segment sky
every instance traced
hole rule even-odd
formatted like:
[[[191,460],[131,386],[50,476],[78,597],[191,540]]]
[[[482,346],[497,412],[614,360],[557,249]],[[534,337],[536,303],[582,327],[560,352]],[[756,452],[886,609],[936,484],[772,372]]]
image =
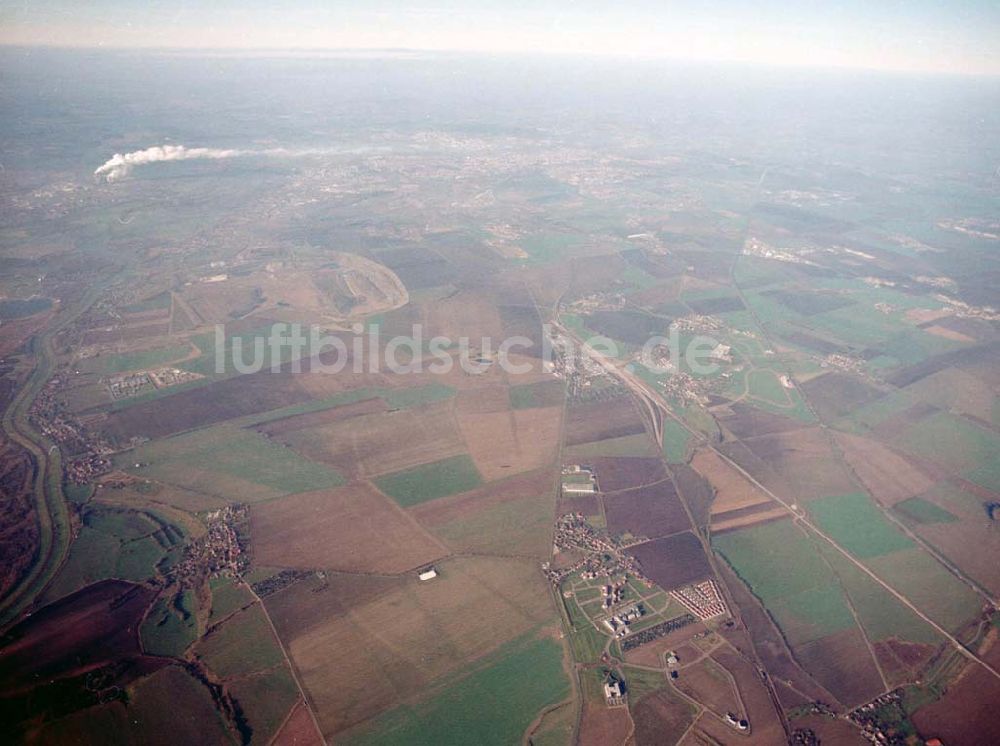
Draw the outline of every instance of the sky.
[[[543,53],[749,63],[802,67],[837,67],[1000,75],[1000,0],[845,0],[838,2],[811,0],[603,0],[300,0],[296,2],[249,0],[217,0],[213,3],[157,0],[0,0],[0,44],[78,47],[296,51],[400,49],[510,54]]]

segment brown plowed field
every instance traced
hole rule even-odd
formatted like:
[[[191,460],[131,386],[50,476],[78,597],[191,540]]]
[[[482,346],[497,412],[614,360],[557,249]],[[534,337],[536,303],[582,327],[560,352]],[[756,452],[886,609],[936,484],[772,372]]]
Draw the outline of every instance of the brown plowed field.
[[[669,479],[655,484],[619,492],[605,496],[604,502],[609,530],[615,533],[629,533],[635,536],[642,536],[653,538],[664,536],[686,530],[690,530],[691,526],[688,516],[681,503],[673,484]]]
[[[459,395],[456,410],[459,428],[470,454],[483,477],[488,481],[555,464],[557,454],[562,414],[562,406],[541,408],[509,410],[509,393],[504,386],[465,392]]]
[[[313,568],[323,568],[351,572],[403,572],[447,554],[447,550],[402,509],[367,483],[353,483],[342,488],[297,494],[254,505],[251,510],[255,563],[265,566]]]
[[[810,403],[818,412],[819,416],[824,419],[831,419],[845,415],[862,405],[881,396],[881,392],[858,378],[841,372],[830,372],[801,383],[802,392],[807,396]]]
[[[763,411],[741,402],[736,402],[731,405],[732,416],[721,419],[720,423],[738,438],[750,437],[785,431],[801,429],[809,425],[799,420]]]
[[[402,586],[316,625],[299,635],[283,639],[314,705],[325,736],[329,739],[332,735],[426,690],[429,686],[507,642],[555,619],[549,591],[535,561],[465,558],[438,563],[438,578],[424,582],[410,576]],[[348,682],[364,682],[355,687]]]
[[[301,701],[294,708],[292,712],[272,742],[272,746],[323,746],[322,738],[316,729],[312,719],[305,705]]]
[[[743,440],[744,444],[752,453],[763,461],[790,486],[799,500],[830,495],[845,494],[856,490],[856,484],[848,472],[839,461],[828,438],[820,428],[810,428],[789,432],[779,433]]]
[[[706,658],[683,668],[674,684],[680,690],[723,718],[728,713],[741,713],[742,708],[732,684],[725,670],[717,663],[710,658]]]
[[[348,614],[352,609],[362,606],[399,589],[412,579],[406,575],[388,576],[327,572],[323,576],[310,575],[272,594],[264,596],[263,601],[280,638],[286,640],[302,635],[309,630],[327,623],[331,619]]]
[[[680,495],[686,504],[692,515],[696,528],[700,529],[709,523],[711,507],[715,494],[711,483],[687,464],[678,464],[671,467],[672,473]]]
[[[123,581],[110,580],[97,583],[45,607],[6,633],[0,641],[0,689],[18,690],[22,687],[29,688],[56,678],[81,674],[105,664],[140,656],[141,652],[137,632],[141,618],[155,595],[150,589]]]
[[[690,463],[694,469],[710,482],[717,493],[711,509],[712,516],[760,504],[773,502],[767,495],[756,487],[713,451],[708,449],[699,449]]]
[[[884,505],[889,506],[913,496],[924,493],[933,486],[933,481],[918,468],[913,462],[877,441],[860,436],[839,432],[835,432],[835,439],[842,450],[845,459],[874,498]]]
[[[280,439],[308,458],[329,464],[342,473],[357,477],[369,477],[401,470],[463,453],[465,448],[452,411],[452,402],[444,401],[412,409],[388,412],[357,417],[287,434]]]
[[[837,633],[797,648],[796,653],[804,668],[813,676],[841,702],[848,707],[856,706],[877,696],[885,687],[860,631],[856,628]]]
[[[584,707],[579,728],[577,746],[606,746],[610,744],[623,743],[631,729],[631,725],[628,707],[607,708],[603,703],[593,702],[587,702]]]
[[[151,401],[134,404],[124,409],[110,412],[103,430],[112,437],[124,441],[134,436],[157,438],[239,417],[308,401],[312,397],[301,386],[297,376],[289,373],[262,372],[257,374],[241,375],[215,383],[183,391]]]
[[[631,548],[627,551],[638,560],[645,575],[666,591],[712,576],[712,572],[701,543],[693,533],[687,532],[644,543]]]
[[[824,746],[867,746],[871,743],[862,736],[861,732],[856,726],[843,720],[820,715],[808,715],[802,718],[796,718],[791,725],[793,729],[805,729],[812,730],[816,735],[818,743]]]
[[[636,746],[659,746],[676,743],[695,717],[694,708],[668,689],[664,688],[645,695],[637,702],[632,705]]]
[[[607,493],[653,484],[668,478],[661,459],[645,457],[596,457],[587,460],[588,464],[593,467],[601,490]],[[566,461],[567,464],[576,462],[571,459]]]
[[[756,744],[780,744],[786,741],[781,722],[766,687],[759,678],[754,667],[742,657],[734,652],[726,650],[714,654],[715,660],[733,675],[746,711],[745,715],[750,722],[752,732],[745,742]],[[719,727],[729,729],[730,736],[724,738],[724,742],[732,742],[731,728],[718,722]]]
[[[1000,743],[1000,719],[996,715],[996,705],[1000,700],[1000,682],[980,666],[970,663],[957,682],[953,683],[941,699],[918,710],[912,719],[923,738],[939,737],[948,746],[970,746]],[[997,630],[990,632],[991,647],[981,656],[995,668],[1000,668],[1000,644],[996,642]]]
[[[624,397],[604,402],[594,402],[570,405],[567,409],[565,444],[570,446],[646,432],[644,423],[631,397]]]

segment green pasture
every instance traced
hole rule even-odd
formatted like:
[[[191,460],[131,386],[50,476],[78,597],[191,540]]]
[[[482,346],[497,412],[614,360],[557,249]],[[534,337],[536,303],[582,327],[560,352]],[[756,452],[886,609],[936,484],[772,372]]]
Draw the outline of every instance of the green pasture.
[[[935,504],[919,496],[896,503],[892,508],[907,524],[914,525],[934,524],[954,522],[959,519],[951,513]]]
[[[550,639],[521,640],[510,643],[466,674],[450,681],[418,702],[401,705],[377,717],[350,734],[350,741],[361,746],[378,744],[382,746],[424,744],[443,746],[475,743],[481,746],[504,746],[520,742],[525,731],[542,709],[567,697],[570,689],[562,659],[562,646]]]
[[[173,597],[159,597],[140,627],[140,636],[143,648],[148,653],[154,655],[181,657],[189,646],[197,639],[199,632],[199,625],[196,617],[197,601],[193,590],[188,589]]]
[[[792,645],[802,644],[853,627],[854,620],[833,574],[818,553],[812,542],[789,520],[780,520],[714,536],[712,545],[770,611]]]
[[[863,493],[851,493],[844,495],[829,496],[808,501],[808,510],[819,529],[829,536],[839,545],[860,559],[875,557],[914,547],[914,543],[888,521],[867,495]]]
[[[305,459],[289,448],[269,440],[255,431],[221,425],[152,442],[139,447],[121,457],[118,465],[131,473],[193,490],[248,502],[258,501],[292,493],[331,488],[343,484],[343,478],[330,467]],[[135,463],[143,464],[138,468],[133,467]]]
[[[482,478],[470,456],[465,453],[456,456],[378,477],[374,481],[380,490],[394,499],[403,507],[409,507],[427,501],[473,489],[482,484]]]

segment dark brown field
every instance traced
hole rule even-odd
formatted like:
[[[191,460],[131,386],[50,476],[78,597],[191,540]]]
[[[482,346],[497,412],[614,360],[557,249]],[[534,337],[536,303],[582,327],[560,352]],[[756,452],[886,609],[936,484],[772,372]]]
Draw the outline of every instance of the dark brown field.
[[[922,736],[926,739],[937,737],[948,746],[974,746],[1000,743],[1000,719],[996,715],[996,705],[1000,700],[1000,681],[979,666],[970,664],[963,673],[957,682],[953,683],[941,699],[918,710],[912,718]],[[1000,667],[1000,646],[997,642],[997,633],[994,629],[990,636],[992,645],[983,655],[984,659],[994,667]]]
[[[687,464],[678,464],[671,467],[675,483],[680,494],[692,515],[696,528],[700,529],[708,525],[711,507],[715,494],[712,484]]]
[[[700,703],[719,716],[723,717],[728,713],[741,713],[741,706],[726,671],[711,658],[706,658],[684,667],[674,685],[683,692]]]
[[[565,445],[570,446],[646,432],[643,421],[631,398],[618,398],[612,401],[575,404],[567,408],[567,415],[565,433]]]
[[[879,397],[881,392],[858,378],[839,372],[831,372],[806,381],[801,384],[802,391],[822,419],[833,419],[847,414],[863,404]]]
[[[71,675],[113,661],[141,654],[137,633],[138,623],[154,595],[149,589],[122,581],[110,580],[91,585],[34,613],[31,618],[10,630],[0,642],[0,681],[29,685],[40,679]]]
[[[635,742],[637,746],[659,746],[669,744],[675,744],[691,723],[694,716],[693,708],[668,689],[661,689],[645,695],[631,707],[635,730]]]
[[[729,406],[734,415],[727,417],[719,417],[720,424],[726,428],[738,438],[750,437],[785,431],[800,429],[808,425],[798,420],[763,411],[741,402],[736,402]]]
[[[861,632],[857,628],[840,632],[800,647],[796,651],[803,666],[813,676],[842,703],[849,707],[858,705],[875,697],[885,688],[871,655],[868,650]]]
[[[586,461],[594,468],[601,490],[605,492],[616,492],[627,489],[656,483],[661,481],[667,477],[662,461],[658,458],[638,457],[595,457]]]
[[[712,572],[701,543],[693,533],[686,532],[680,534],[652,541],[633,547],[629,551],[639,562],[646,576],[662,588],[668,590],[710,577]]]
[[[305,402],[312,397],[302,388],[301,381],[294,374],[262,372],[255,374],[238,376],[201,387],[179,392],[156,400],[134,404],[124,409],[110,412],[104,427],[105,434],[117,440],[125,441],[134,436],[157,438],[239,417]]]
[[[616,533],[629,533],[633,535],[655,538],[691,529],[690,521],[671,480],[665,480],[653,485],[626,490],[605,496],[604,502],[609,530]]]

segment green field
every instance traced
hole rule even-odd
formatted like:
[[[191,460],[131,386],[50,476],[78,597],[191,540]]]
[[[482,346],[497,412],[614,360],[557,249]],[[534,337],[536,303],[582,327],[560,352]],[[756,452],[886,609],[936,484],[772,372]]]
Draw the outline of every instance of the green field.
[[[557,406],[561,404],[563,400],[565,386],[562,381],[542,381],[534,383],[514,386],[509,387],[509,396],[511,407],[515,409],[524,409]]]
[[[770,370],[762,369],[758,369],[748,372],[747,379],[750,396],[755,399],[770,403],[779,407],[790,407],[793,403],[789,396],[789,390],[784,387],[776,374]]]
[[[430,528],[432,532],[456,550],[506,554],[523,554],[547,558],[551,552],[552,530],[552,518],[555,507],[555,494],[508,499],[501,503],[487,507],[482,507],[473,514]]]
[[[227,678],[245,675],[271,668],[282,663],[284,658],[260,604],[255,604],[229,618],[199,641],[195,650],[197,655],[204,660],[211,670],[222,678]]]
[[[663,424],[663,453],[668,463],[683,463],[687,461],[688,449],[692,435],[683,426],[674,420],[664,417]]]
[[[860,559],[875,557],[913,547],[914,543],[888,521],[865,493],[850,494],[825,497],[809,501],[806,507],[819,528],[842,547]]]
[[[975,470],[995,464],[1000,456],[1000,437],[953,414],[942,412],[921,421],[919,425],[908,429],[896,442],[898,446],[915,455],[957,471]]]
[[[394,499],[403,507],[408,507],[437,498],[470,490],[482,484],[482,478],[470,456],[465,453],[442,460],[379,477],[374,481],[380,490]]]
[[[715,536],[711,543],[770,611],[791,645],[799,645],[853,627],[855,623],[834,575],[817,552],[813,542],[788,520],[781,520]]]
[[[980,597],[923,550],[916,548],[899,552],[865,561],[874,573],[913,602],[915,606],[944,628],[954,632],[978,613],[982,605]]]
[[[931,524],[955,522],[958,518],[946,510],[931,502],[920,497],[913,497],[895,504],[892,508],[901,518],[909,524]]]
[[[565,606],[572,628],[569,640],[574,659],[581,663],[588,663],[597,661],[600,656],[607,641],[607,637],[597,631],[575,598],[565,599]]]
[[[147,514],[135,511],[102,507],[98,508],[87,507],[83,514],[83,524],[78,535],[71,545],[68,558],[45,594],[46,600],[55,600],[97,581],[112,578],[136,581],[144,581],[156,575],[156,567],[179,542],[182,535],[175,527],[162,524]]]
[[[815,543],[837,575],[843,588],[848,595],[864,629],[870,639],[876,641],[892,638],[917,643],[936,645],[943,641],[942,637],[927,623],[826,542],[817,537]]]
[[[212,599],[209,620],[210,625],[218,622],[235,611],[248,605],[254,601],[252,594],[243,584],[238,584],[231,578],[224,576],[219,576],[209,581]]]
[[[80,370],[106,375],[130,371],[146,370],[165,366],[172,362],[180,360],[190,354],[191,349],[187,344],[115,355],[104,355],[90,358],[79,362],[77,366]]]
[[[382,746],[424,744],[439,746],[474,744],[481,746],[506,746],[520,742],[525,731],[542,709],[567,697],[571,690],[562,663],[562,647],[552,639],[521,639],[508,644],[466,676],[450,682],[437,692],[412,705],[402,705],[381,715],[350,734],[349,741],[358,746],[378,744]]]
[[[187,590],[177,595],[166,598],[161,596],[147,615],[140,629],[140,635],[144,651],[150,654],[166,656],[181,657],[184,652],[198,637],[199,627],[196,617],[197,600],[192,590]]]
[[[612,457],[635,456],[655,457],[659,455],[654,441],[644,433],[625,436],[575,445],[565,448],[566,456],[583,459],[600,456]]]
[[[286,666],[282,664],[266,672],[253,676],[243,677],[227,683],[227,688],[240,704],[252,730],[252,744],[268,744],[283,723],[285,718],[300,697],[299,690]]]
[[[118,465],[131,473],[189,489],[229,498],[238,496],[241,501],[252,502],[298,492],[332,488],[343,484],[343,478],[331,468],[303,458],[291,449],[270,441],[256,432],[222,425],[153,442],[139,447],[120,458]],[[133,463],[144,464],[139,469],[134,468]]]

